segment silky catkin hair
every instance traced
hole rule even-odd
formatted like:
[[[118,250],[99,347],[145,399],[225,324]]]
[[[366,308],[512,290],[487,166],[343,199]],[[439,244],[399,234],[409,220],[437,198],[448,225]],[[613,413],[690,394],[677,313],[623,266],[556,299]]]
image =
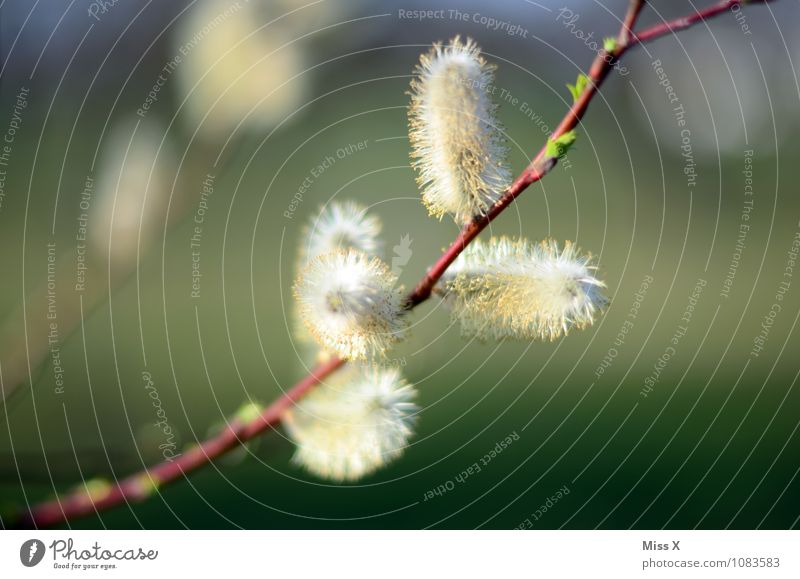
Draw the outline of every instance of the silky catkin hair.
[[[340,250],[325,254],[309,262],[301,272],[294,286],[294,291],[299,307],[299,314],[306,327],[322,347],[343,357],[354,359],[383,357],[391,346],[405,337],[407,326],[402,289],[397,283],[397,278],[381,260],[358,250],[351,249],[346,251]]]
[[[447,213],[452,214],[457,222],[464,223],[476,215],[483,214],[498,199],[511,180],[511,174],[504,161],[507,152],[502,137],[502,130],[495,116],[496,106],[490,99],[494,67],[484,60],[477,45],[470,38],[463,42],[456,36],[449,45],[435,44],[430,52],[421,56],[411,87],[411,103],[409,114],[412,165],[417,172],[423,200],[430,214],[438,218]]]
[[[535,245],[524,239],[516,240],[502,238],[490,238],[486,244],[477,239],[458,258],[442,282],[446,303],[451,307],[454,319],[459,321],[465,334],[486,338],[557,339],[573,328],[584,328],[592,324],[596,315],[605,307],[607,300],[602,291],[606,285],[595,277],[590,255],[582,255],[577,247],[568,241],[561,250],[555,241],[550,239]]]

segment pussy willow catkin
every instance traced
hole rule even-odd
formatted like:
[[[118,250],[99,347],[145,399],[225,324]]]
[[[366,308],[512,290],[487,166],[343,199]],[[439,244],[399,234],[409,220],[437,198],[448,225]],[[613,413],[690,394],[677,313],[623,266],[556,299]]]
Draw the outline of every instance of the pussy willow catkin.
[[[320,255],[340,250],[357,249],[371,256],[380,256],[382,245],[379,237],[382,227],[381,221],[377,216],[369,214],[366,207],[354,201],[335,201],[324,206],[316,217],[310,220],[303,233],[299,261],[301,267]]]
[[[606,286],[594,276],[595,267],[591,263],[591,256],[581,254],[579,249],[568,241],[561,250],[553,239],[534,244],[524,239],[514,240],[500,236],[484,243],[476,239],[458,258],[442,280],[438,291],[444,294],[446,303],[451,307],[454,319],[459,320],[464,334],[487,338],[555,339],[567,333],[572,328],[584,328],[592,324],[596,315],[605,307],[607,300],[602,291]]]
[[[317,476],[337,481],[352,481],[367,475],[399,456],[408,443],[419,408],[413,403],[416,393],[413,387],[404,381],[396,369],[366,369],[355,367],[320,386],[284,415],[284,422],[290,436],[297,446],[293,460]]]
[[[301,269],[320,256],[330,253],[352,249],[361,251],[370,256],[379,256],[382,249],[382,243],[379,237],[382,227],[380,219],[375,215],[369,214],[366,207],[354,201],[335,201],[327,204],[311,219],[303,230],[298,255],[297,268]],[[292,312],[293,334],[307,363],[311,364],[314,359],[326,354],[313,346],[316,340],[301,319],[298,306],[295,301]]]
[[[307,332],[324,351],[364,362],[318,388],[283,417],[297,448],[294,460],[318,476],[334,480],[355,480],[370,473],[400,453],[411,435],[416,406],[410,401],[414,393],[395,370],[381,370],[377,365],[389,349],[405,335],[407,306],[394,275],[378,257],[380,223],[356,203],[332,203],[322,210],[305,232],[299,262],[302,269],[294,287],[297,304]],[[489,94],[493,72],[473,42],[455,39],[447,46],[437,45],[421,58],[412,87],[412,105],[410,111],[412,154],[425,205],[437,217],[449,212],[461,223],[483,213],[501,196],[511,177],[503,162],[505,151]],[[589,257],[568,242],[561,250],[552,239],[535,246],[526,240],[491,239],[485,244],[477,240],[465,249],[440,280],[435,292],[442,296],[467,335],[502,338],[557,338],[573,328],[589,326],[607,302]]]
[[[456,36],[449,45],[435,44],[429,53],[422,55],[411,85],[411,103],[409,114],[412,165],[416,169],[424,203],[431,214],[438,217],[450,212],[460,224],[476,215],[484,213],[500,196],[510,181],[512,175],[504,162],[506,151],[500,126],[495,117],[496,106],[488,95],[493,82],[493,67],[484,60],[477,45],[470,38],[463,42]]]
[[[407,325],[402,288],[397,286],[397,278],[381,260],[358,250],[351,249],[346,251],[340,250],[320,256],[308,263],[301,272],[295,285],[294,290],[304,324],[321,346],[345,358],[360,359],[384,356],[389,347],[404,337]]]

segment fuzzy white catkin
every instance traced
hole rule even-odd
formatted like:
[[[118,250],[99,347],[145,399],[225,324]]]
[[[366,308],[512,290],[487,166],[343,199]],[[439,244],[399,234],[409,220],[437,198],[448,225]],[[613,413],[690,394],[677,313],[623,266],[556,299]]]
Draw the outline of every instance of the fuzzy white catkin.
[[[397,278],[382,261],[363,252],[351,249],[346,251],[341,250],[325,254],[309,262],[299,275],[294,287],[294,291],[302,321],[318,343],[324,348],[345,358],[360,359],[383,356],[391,346],[405,336],[407,325],[402,288],[397,285]]]
[[[382,248],[379,237],[382,227],[381,221],[377,216],[369,214],[366,207],[354,201],[332,202],[323,207],[318,214],[308,224],[303,233],[299,262],[301,266],[321,255],[339,250],[355,249],[372,256],[379,256]]]
[[[293,460],[317,476],[336,481],[353,481],[371,473],[401,455],[412,433],[418,407],[412,402],[416,395],[415,389],[403,380],[398,370],[365,369],[355,366],[330,381],[319,386],[284,414],[283,421],[290,437],[298,445]]]
[[[359,250],[371,256],[379,256],[382,246],[379,235],[383,225],[377,216],[369,214],[366,207],[353,201],[335,202],[327,203],[309,222],[303,231],[298,260],[298,268],[302,268],[310,262],[324,254],[351,249]],[[302,322],[298,306],[295,302],[292,310],[293,334],[300,348],[300,355],[308,365],[320,355],[313,336]]]
[[[555,339],[566,334],[573,328],[584,328],[592,324],[596,316],[608,302],[602,291],[606,286],[594,276],[595,266],[591,265],[591,255],[582,255],[576,246],[568,241],[561,250],[555,241],[549,239],[535,245],[523,239],[501,238],[491,238],[486,243],[476,240],[460,255],[441,282],[441,290],[445,295],[445,301],[452,309],[454,319],[460,322],[463,334],[486,338]]]
[[[507,152],[502,137],[502,130],[495,116],[496,106],[491,100],[489,93],[493,83],[493,67],[484,60],[477,45],[470,38],[463,42],[457,37],[448,45],[435,44],[429,53],[422,55],[411,85],[411,103],[409,114],[412,165],[416,169],[424,203],[432,216],[440,217],[446,213],[453,214],[457,222],[462,223],[476,215],[483,214],[498,199],[511,180],[510,169],[503,163]]]

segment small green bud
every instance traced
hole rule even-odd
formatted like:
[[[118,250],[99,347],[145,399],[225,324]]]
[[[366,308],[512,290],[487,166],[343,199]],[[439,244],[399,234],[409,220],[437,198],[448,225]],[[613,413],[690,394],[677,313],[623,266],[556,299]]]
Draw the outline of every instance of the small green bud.
[[[75,492],[83,495],[93,503],[101,500],[108,496],[112,489],[111,483],[105,479],[99,478],[93,478],[86,481],[82,484],[75,487]]]
[[[256,438],[245,442],[241,443],[236,447],[229,450],[217,459],[220,463],[229,466],[233,466],[239,464],[257,449],[260,439]],[[231,427],[231,422],[229,421],[221,421],[217,422],[210,427],[207,432],[207,436],[210,438],[219,434]]]
[[[248,424],[257,419],[263,410],[262,405],[250,402],[242,405],[236,412],[233,419],[243,424]]]
[[[587,75],[583,74],[579,74],[576,81],[575,85],[567,84],[567,87],[570,91],[572,95],[574,102],[577,102],[581,95],[589,84],[589,79]]]
[[[139,500],[143,500],[148,498],[154,494],[158,489],[160,485],[160,481],[155,475],[145,472],[137,477],[135,487],[135,492],[134,497]]]
[[[557,159],[563,157],[575,141],[577,137],[577,133],[573,130],[562,135],[554,140],[549,138],[546,147],[546,157]]]
[[[617,47],[617,40],[612,37],[606,37],[603,42],[603,46],[606,53],[612,54],[616,51]]]

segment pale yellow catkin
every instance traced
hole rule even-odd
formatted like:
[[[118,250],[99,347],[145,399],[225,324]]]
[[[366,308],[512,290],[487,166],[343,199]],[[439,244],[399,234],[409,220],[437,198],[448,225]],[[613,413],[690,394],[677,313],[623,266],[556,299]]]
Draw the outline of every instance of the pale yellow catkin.
[[[482,338],[555,339],[566,334],[573,328],[581,329],[591,325],[597,315],[608,303],[602,292],[606,285],[596,278],[591,256],[582,254],[576,246],[568,241],[561,250],[555,240],[546,240],[536,245],[524,239],[514,240],[503,237],[490,238],[488,242],[474,241],[456,261],[441,282],[439,292],[444,294],[446,303],[451,307],[454,320],[459,322],[464,334]]]
[[[437,44],[426,54],[422,55],[411,85],[411,105],[409,109],[411,156],[424,202],[431,215],[439,218],[446,213],[452,214],[457,222],[462,223],[486,211],[498,199],[511,180],[510,171],[504,161],[507,152],[502,135],[502,129],[496,118],[496,106],[490,98],[494,68],[481,56],[479,47],[470,38],[463,42],[456,36],[448,45]]]

